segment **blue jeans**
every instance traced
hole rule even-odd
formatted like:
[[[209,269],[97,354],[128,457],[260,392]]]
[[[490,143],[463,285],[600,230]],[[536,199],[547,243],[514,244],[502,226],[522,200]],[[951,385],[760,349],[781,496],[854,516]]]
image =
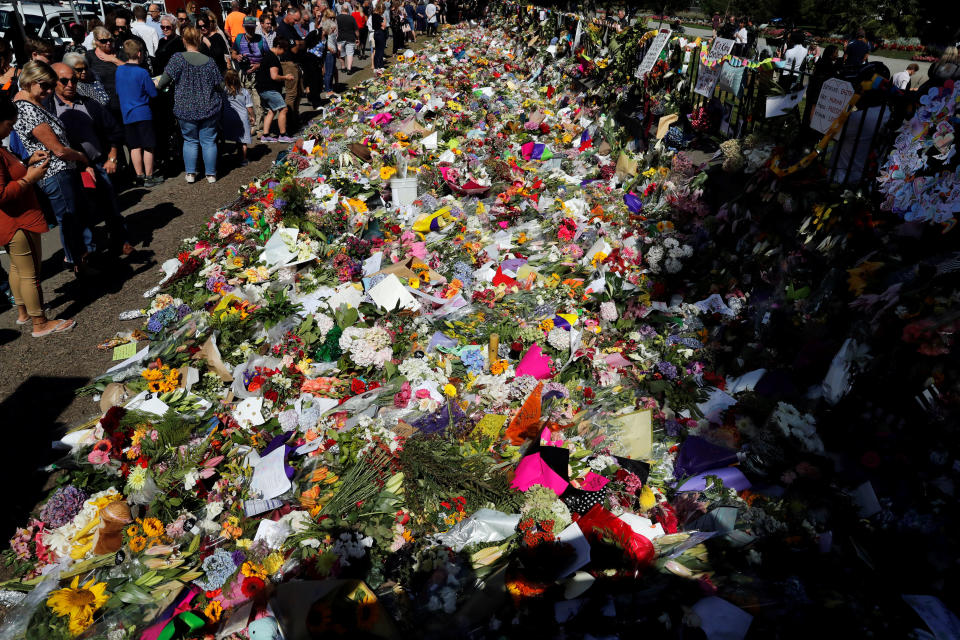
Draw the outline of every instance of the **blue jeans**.
[[[333,91],[333,78],[335,70],[336,60],[337,59],[334,53],[327,51],[325,58],[324,71],[324,91],[329,93]]]
[[[201,150],[206,176],[216,176],[216,167],[218,150],[216,142],[218,115],[199,121],[180,120],[180,125],[183,137],[183,158],[186,174],[197,174],[197,163]]]
[[[79,171],[75,169],[68,169],[43,179],[38,184],[43,195],[43,199],[59,224],[61,242],[67,262],[77,264],[84,254],[94,252],[96,248],[91,230],[86,222],[87,206]]]

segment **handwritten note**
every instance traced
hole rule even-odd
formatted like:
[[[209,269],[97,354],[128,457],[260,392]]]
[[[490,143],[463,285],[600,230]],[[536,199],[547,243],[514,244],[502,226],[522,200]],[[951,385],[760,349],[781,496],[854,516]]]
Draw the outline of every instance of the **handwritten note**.
[[[732,50],[735,43],[733,40],[722,38],[716,38],[713,43],[706,59],[712,63],[731,53]]]
[[[707,98],[711,98],[720,76],[721,69],[720,65],[709,67],[703,64],[700,64],[695,87],[694,92]]]
[[[821,133],[826,133],[832,124],[844,111],[855,92],[851,83],[835,78],[826,81],[822,87],[810,123],[811,128]],[[839,136],[839,129],[835,135]]]
[[[669,29],[663,29],[653,40],[636,72],[635,76],[640,79],[646,76],[653,68],[663,49],[669,40],[672,33]]]
[[[112,359],[115,361],[128,359],[136,354],[137,342],[127,342],[127,343],[114,347]]]
[[[290,489],[291,485],[284,469],[285,447],[281,446],[259,460],[254,468],[254,472],[250,485],[250,489],[260,494],[263,500],[268,500],[278,497]]]

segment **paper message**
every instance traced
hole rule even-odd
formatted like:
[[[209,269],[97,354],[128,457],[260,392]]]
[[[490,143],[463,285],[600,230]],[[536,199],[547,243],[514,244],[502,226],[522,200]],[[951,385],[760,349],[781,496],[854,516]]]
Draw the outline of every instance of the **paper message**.
[[[614,419],[614,423],[621,427],[622,431],[617,438],[619,445],[616,452],[620,455],[636,460],[649,459],[652,455],[652,411],[648,409],[626,414]]]
[[[855,92],[851,83],[837,78],[832,78],[824,82],[811,118],[810,127],[819,132],[825,134],[833,123],[844,111]],[[839,136],[840,130],[835,133],[835,137]]]
[[[707,60],[711,62],[711,63],[718,60],[731,53],[732,50],[735,43],[733,40],[722,38],[715,38],[707,56]]]
[[[563,578],[570,575],[590,561],[590,545],[579,526],[575,522],[563,530],[557,537],[557,541],[569,544],[574,547],[575,556],[558,577]]]
[[[111,373],[121,370],[142,360],[147,356],[149,349],[149,345],[125,360],[113,366],[107,370],[107,373]]]
[[[246,517],[251,517],[283,506],[282,500],[272,499],[270,500],[246,500],[243,504],[244,512]]]
[[[669,40],[672,33],[669,29],[663,29],[653,40],[636,72],[635,76],[640,79],[646,76],[653,68],[663,49]]]
[[[745,637],[752,622],[753,616],[725,600],[717,597],[706,597],[693,606],[693,610],[701,620],[700,626],[708,640],[738,640]]]
[[[261,494],[262,500],[269,500],[280,496],[291,488],[291,483],[285,472],[285,446],[280,446],[259,460],[254,468],[254,472],[250,486],[251,490]]]
[[[115,361],[128,359],[136,354],[137,342],[127,342],[127,343],[114,347],[112,359]]]
[[[700,63],[700,65],[694,92],[708,98],[712,97],[715,88],[719,79],[721,68],[720,64],[710,67]]]
[[[769,118],[781,116],[787,114],[799,104],[805,94],[806,86],[801,89],[781,96],[768,96],[766,100],[765,117]]]

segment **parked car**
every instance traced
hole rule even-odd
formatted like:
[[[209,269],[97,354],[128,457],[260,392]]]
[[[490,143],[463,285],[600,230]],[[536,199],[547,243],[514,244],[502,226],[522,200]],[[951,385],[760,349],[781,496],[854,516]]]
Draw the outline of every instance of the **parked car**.
[[[26,36],[32,38],[49,39],[57,46],[62,46],[69,37],[67,30],[69,24],[75,21],[74,13],[71,9],[60,6],[36,3],[18,3]],[[0,37],[9,38],[10,31],[17,28],[13,12],[15,6],[10,3],[0,3]],[[78,10],[80,19],[85,21],[98,15],[97,13]]]

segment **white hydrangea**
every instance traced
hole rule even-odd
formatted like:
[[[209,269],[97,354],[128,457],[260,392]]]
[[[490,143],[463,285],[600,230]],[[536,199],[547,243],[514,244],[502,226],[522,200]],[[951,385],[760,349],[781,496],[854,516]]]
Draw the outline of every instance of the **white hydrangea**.
[[[556,327],[550,331],[547,337],[547,342],[554,348],[561,351],[569,350],[570,346],[570,333],[564,329]]]
[[[409,357],[402,362],[398,368],[399,373],[413,385],[418,385],[422,383],[431,381],[439,383],[444,380],[443,374],[430,366],[430,361],[426,358]]]
[[[393,355],[390,335],[384,329],[377,327],[372,328],[348,327],[342,334],[339,340],[339,347],[360,367],[371,367],[381,368],[391,360]]]
[[[618,313],[616,305],[613,301],[606,301],[601,303],[600,308],[600,315],[603,320],[609,322],[617,321]]]

